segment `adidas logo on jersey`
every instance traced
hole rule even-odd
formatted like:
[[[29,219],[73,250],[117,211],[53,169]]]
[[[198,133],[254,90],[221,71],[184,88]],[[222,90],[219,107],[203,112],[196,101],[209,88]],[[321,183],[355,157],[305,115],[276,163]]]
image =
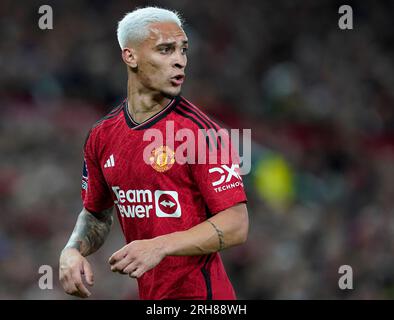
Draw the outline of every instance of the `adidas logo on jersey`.
[[[104,168],[108,168],[116,166],[115,165],[115,163],[113,154],[111,154],[111,155],[107,161],[106,162],[104,166]]]

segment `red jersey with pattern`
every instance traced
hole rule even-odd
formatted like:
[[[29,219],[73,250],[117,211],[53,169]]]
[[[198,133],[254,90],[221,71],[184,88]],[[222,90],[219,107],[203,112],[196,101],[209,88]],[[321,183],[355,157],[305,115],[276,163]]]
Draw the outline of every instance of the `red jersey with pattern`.
[[[84,167],[82,181],[82,197],[84,207],[93,214],[114,206],[127,243],[134,240],[147,239],[174,232],[186,230],[202,222],[211,216],[235,205],[247,201],[239,171],[239,157],[229,141],[229,135],[222,134],[219,126],[198,108],[182,97],[176,96],[160,112],[140,124],[136,123],[129,114],[126,100],[95,125],[90,131],[84,147]],[[236,295],[225,270],[219,252],[207,255],[193,256],[167,256],[154,268],[146,272],[138,281],[140,299],[235,299]]]

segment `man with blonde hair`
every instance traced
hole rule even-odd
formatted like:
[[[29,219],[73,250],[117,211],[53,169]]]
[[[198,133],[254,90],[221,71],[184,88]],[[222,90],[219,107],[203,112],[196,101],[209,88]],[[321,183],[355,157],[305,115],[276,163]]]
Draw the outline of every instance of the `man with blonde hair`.
[[[215,133],[221,128],[199,109],[179,94],[184,80],[187,61],[188,39],[182,27],[182,20],[176,12],[147,6],[129,13],[119,22],[117,34],[128,76],[127,99],[94,125],[90,131],[84,147],[84,167],[82,181],[83,208],[79,216],[74,230],[60,257],[60,280],[65,291],[69,294],[85,298],[91,295],[83,281],[93,285],[93,273],[86,256],[95,252],[105,241],[113,221],[112,212],[115,207],[127,244],[112,255],[109,260],[111,270],[137,279],[140,299],[236,299],[235,294],[220,257],[219,251],[246,242],[249,225],[245,194],[239,171],[238,156],[231,157],[228,163],[222,159],[220,146],[226,144]],[[188,155],[191,162],[181,163],[176,161],[174,149],[180,147],[182,141],[175,141],[174,145],[162,144],[152,149],[147,159],[143,153],[151,143],[144,138],[147,133],[158,133],[166,135],[170,123],[175,132],[186,128],[197,136],[200,130],[210,130],[215,134],[207,135],[204,146],[207,152],[218,151],[219,163],[198,163],[196,155]]]

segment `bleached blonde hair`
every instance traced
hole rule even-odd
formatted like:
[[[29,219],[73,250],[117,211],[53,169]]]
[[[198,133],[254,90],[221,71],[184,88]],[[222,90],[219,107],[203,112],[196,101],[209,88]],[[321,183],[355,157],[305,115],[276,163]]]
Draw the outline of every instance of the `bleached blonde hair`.
[[[182,28],[183,22],[181,17],[178,12],[156,7],[143,7],[145,8],[140,8],[128,13],[118,22],[117,35],[118,41],[121,49],[125,48],[129,42],[134,43],[138,43],[147,38],[149,34],[148,26],[152,23],[167,22],[173,22]]]

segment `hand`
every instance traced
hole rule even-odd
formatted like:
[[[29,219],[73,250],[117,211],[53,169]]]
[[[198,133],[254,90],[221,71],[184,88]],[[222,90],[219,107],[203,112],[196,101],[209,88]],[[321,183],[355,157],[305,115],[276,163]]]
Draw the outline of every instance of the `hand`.
[[[166,255],[163,250],[162,242],[161,242],[156,239],[151,239],[147,240],[137,240],[128,244],[116,252],[108,259],[111,266],[111,271],[129,275],[130,277],[137,278],[141,277],[145,272],[153,268],[161,262],[161,261]]]
[[[59,279],[66,293],[77,297],[86,298],[90,296],[91,294],[84,284],[82,280],[82,274],[87,282],[91,287],[93,284],[93,273],[90,265],[86,258],[81,255],[79,251],[73,248],[67,248],[69,249],[64,249],[60,257],[59,270]]]

